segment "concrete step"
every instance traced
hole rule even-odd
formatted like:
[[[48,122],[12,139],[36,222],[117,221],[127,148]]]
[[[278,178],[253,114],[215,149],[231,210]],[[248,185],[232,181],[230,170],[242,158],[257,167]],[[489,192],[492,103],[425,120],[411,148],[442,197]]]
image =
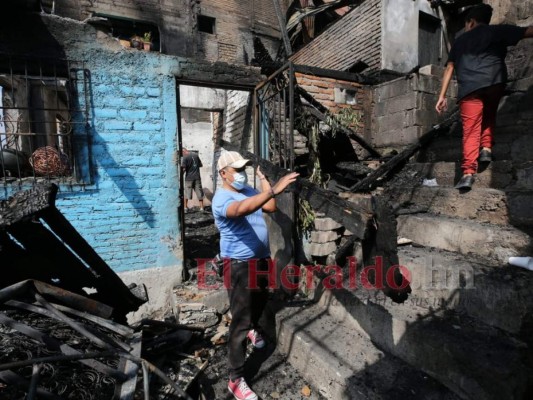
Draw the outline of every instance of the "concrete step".
[[[493,156],[496,161],[507,160],[512,160],[516,162],[527,162],[533,160],[533,141],[530,126],[521,130],[510,130],[503,127],[499,127],[495,135],[495,143],[493,149]],[[462,158],[462,135],[452,134],[454,135],[445,135],[438,137],[429,144],[427,148],[421,150],[417,158],[418,162],[431,162],[444,161],[459,162]]]
[[[305,307],[300,305],[286,308],[277,314],[278,338],[278,349],[287,356],[290,363],[310,382],[320,389],[322,394],[328,399],[338,400],[342,399],[359,400],[375,399],[388,400],[399,399],[454,400],[459,398],[444,386],[422,372],[411,367],[399,359],[378,349],[370,340],[352,327],[337,320],[327,313],[325,309],[316,305]]]
[[[502,268],[488,267],[484,264],[454,253],[410,246],[398,248],[400,264],[409,270],[412,291],[406,303],[425,310],[423,315],[427,315],[436,309],[452,310],[471,317],[485,324],[504,330],[526,342],[533,344],[531,333],[531,324],[533,324],[533,273],[527,270],[508,265]]]
[[[421,162],[417,163],[410,163],[404,168],[409,172],[413,174],[413,187],[422,182],[424,178],[430,179],[435,178],[439,186],[444,187],[453,187],[458,181],[462,175],[460,166],[460,162],[442,162],[426,163]],[[510,187],[514,182],[513,176],[515,165],[510,161],[496,161],[491,163],[483,170],[480,169],[477,174],[474,188],[487,188],[504,189]]]
[[[473,220],[480,222],[486,222],[496,224],[522,226],[533,225],[533,190],[505,192],[497,189],[480,189],[476,187],[467,192],[462,192],[450,187],[428,187],[424,186],[410,187],[401,187],[395,186],[388,189],[390,196],[400,208],[404,208],[403,212],[413,209],[434,214]]]
[[[485,224],[473,221],[428,214],[414,214],[412,215],[401,215],[397,217],[398,225],[398,235],[412,240],[419,245],[460,253],[466,255],[470,254],[481,257],[486,260],[487,264],[497,266],[507,264],[509,256],[520,256],[533,254],[533,238],[526,233],[513,227],[490,224]]]
[[[481,323],[465,316],[436,309],[429,313],[424,309],[407,303],[399,304],[392,303],[381,291],[360,289],[355,291],[343,290],[327,290],[322,293],[319,304],[346,326],[352,323],[357,330],[364,333],[382,350],[400,358],[416,369],[422,370],[463,398],[481,400],[521,400],[526,398],[531,388],[531,377],[533,373],[531,362],[531,350],[528,345],[504,333],[500,330]],[[319,337],[317,343],[327,338],[328,330],[323,336]]]

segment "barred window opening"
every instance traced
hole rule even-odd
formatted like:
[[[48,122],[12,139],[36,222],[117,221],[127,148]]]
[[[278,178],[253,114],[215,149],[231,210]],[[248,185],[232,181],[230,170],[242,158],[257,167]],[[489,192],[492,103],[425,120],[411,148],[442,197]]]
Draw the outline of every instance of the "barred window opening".
[[[85,93],[87,88],[86,74],[85,69],[76,62],[61,60],[45,60],[17,59],[7,56],[0,63],[0,179],[4,184],[15,181],[42,178],[75,182],[81,179],[80,169],[85,167],[79,162],[74,143],[87,137],[87,101]]]

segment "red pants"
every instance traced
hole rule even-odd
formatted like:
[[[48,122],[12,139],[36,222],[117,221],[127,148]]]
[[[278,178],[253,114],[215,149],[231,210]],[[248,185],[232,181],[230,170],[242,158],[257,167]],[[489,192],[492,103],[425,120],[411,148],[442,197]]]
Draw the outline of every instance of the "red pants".
[[[496,119],[498,104],[503,94],[505,85],[500,84],[479,90],[463,98],[459,103],[463,128],[463,159],[462,166],[463,174],[472,174],[477,173],[479,152],[481,147],[492,148],[493,140],[493,135]]]

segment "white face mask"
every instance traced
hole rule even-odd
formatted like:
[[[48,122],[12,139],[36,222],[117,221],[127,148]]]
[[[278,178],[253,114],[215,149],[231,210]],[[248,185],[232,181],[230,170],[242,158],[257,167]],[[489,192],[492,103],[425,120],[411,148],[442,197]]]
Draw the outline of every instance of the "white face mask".
[[[234,180],[231,184],[232,187],[239,191],[243,189],[246,186],[248,178],[246,173],[245,171],[241,171],[233,174]]]

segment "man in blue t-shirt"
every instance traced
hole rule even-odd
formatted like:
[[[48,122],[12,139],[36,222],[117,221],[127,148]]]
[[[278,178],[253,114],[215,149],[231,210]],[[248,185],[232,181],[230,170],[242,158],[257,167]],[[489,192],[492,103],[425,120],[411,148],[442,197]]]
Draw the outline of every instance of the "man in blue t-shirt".
[[[436,109],[439,114],[447,109],[446,93],[455,69],[458,83],[458,98],[463,128],[463,159],[462,166],[463,176],[455,187],[459,189],[470,189],[474,181],[474,175],[477,171],[478,162],[490,162],[492,158],[493,133],[496,119],[498,104],[503,94],[507,77],[505,61],[508,46],[516,45],[521,39],[533,37],[533,27],[523,28],[510,25],[488,25],[492,16],[492,7],[487,4],[480,4],[470,8],[465,14],[465,32],[459,36],[451,48],[442,84],[440,95],[436,105]]]
[[[275,196],[284,191],[286,187],[297,179],[298,173],[289,173],[272,186],[257,167],[257,175],[261,183],[261,192],[247,185],[247,176],[245,169],[251,162],[234,151],[222,151],[217,166],[222,182],[222,187],[216,191],[212,201],[212,210],[216,225],[220,232],[220,256],[231,259],[230,269],[231,283],[228,292],[232,318],[229,330],[228,346],[230,378],[228,388],[237,400],[254,400],[258,397],[248,386],[244,378],[245,348],[244,344],[247,337],[257,349],[265,346],[265,342],[258,330],[258,323],[267,301],[267,283],[264,274],[257,278],[257,282],[253,282],[249,267],[255,265],[258,271],[267,271],[270,259],[270,252],[267,227],[262,212],[274,212],[276,208]],[[252,288],[257,285],[258,289]]]

